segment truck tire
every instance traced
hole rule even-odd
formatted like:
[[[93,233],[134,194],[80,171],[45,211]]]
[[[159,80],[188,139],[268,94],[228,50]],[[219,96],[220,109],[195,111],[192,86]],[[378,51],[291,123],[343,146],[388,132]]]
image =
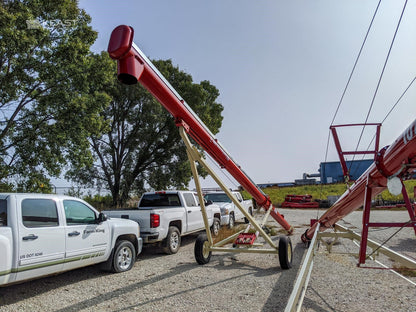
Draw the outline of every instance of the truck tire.
[[[251,207],[250,206],[248,212],[250,216],[253,216],[253,208]],[[246,224],[248,224],[250,221],[246,218],[244,218]]]
[[[218,236],[220,229],[220,220],[218,218],[214,218],[213,221],[213,223],[211,227],[211,232],[212,236],[216,237],[217,236]]]
[[[126,240],[121,240],[116,243],[114,252],[112,260],[112,272],[119,273],[124,272],[130,270],[134,264],[136,259],[136,254],[134,245],[130,241]]]
[[[198,235],[198,236],[196,240],[194,248],[194,252],[195,258],[198,264],[203,265],[209,263],[211,256],[212,252],[208,250],[209,246],[209,242],[208,241],[206,233]]]
[[[233,213],[231,213],[229,217],[229,222],[228,226],[230,230],[231,229],[234,228],[235,224],[235,218]]]
[[[283,270],[290,269],[292,266],[293,253],[292,250],[292,244],[290,238],[286,236],[281,236],[279,239],[278,249],[279,253],[279,258],[280,266]]]
[[[181,241],[181,236],[179,230],[176,226],[170,226],[168,232],[168,234],[165,240],[165,245],[163,249],[165,253],[170,254],[176,254],[178,251],[180,247]]]

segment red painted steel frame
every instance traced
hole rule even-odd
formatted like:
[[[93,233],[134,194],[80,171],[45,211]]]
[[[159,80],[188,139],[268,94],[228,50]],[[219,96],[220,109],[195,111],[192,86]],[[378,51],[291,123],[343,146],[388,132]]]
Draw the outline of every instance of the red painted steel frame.
[[[366,124],[352,124],[336,125],[330,126],[330,130],[331,130],[336,148],[340,161],[343,173],[344,179],[346,178],[350,180],[349,170],[348,170],[344,156],[344,155],[363,154],[372,154],[376,155],[376,154],[379,149],[379,140],[381,123],[368,123]],[[344,151],[342,150],[340,142],[336,129],[340,127],[352,127],[354,126],[377,126],[376,130],[376,134],[375,149],[368,151]]]
[[[175,119],[178,126],[184,126],[188,133],[210,156],[214,158],[219,165],[227,170],[241,185],[244,189],[252,195],[256,202],[267,210],[272,209],[270,215],[286,230],[290,233],[294,230],[272,204],[270,198],[262,192],[230,157],[202,123],[196,116],[173,91],[158,74],[143,56],[134,46],[133,41],[133,37],[134,33],[133,28],[125,25],[120,25],[113,30],[109,43],[108,50],[110,57],[118,61],[118,79],[124,83],[129,84],[134,84],[139,82],[164,106]]]
[[[376,156],[376,160],[356,181],[339,199],[339,200],[318,219],[320,226],[320,231],[330,228],[338,221],[353,211],[364,205],[363,224],[363,228],[373,224],[369,223],[369,207],[371,202],[371,198],[373,198],[387,188],[387,179],[393,177],[398,177],[402,179],[414,171],[416,164],[416,119],[392,145],[387,148],[383,148]],[[308,241],[313,235],[317,226],[317,222],[302,235],[302,241]],[[412,221],[408,224],[414,228],[416,234],[416,221],[414,212],[409,202],[406,204]]]

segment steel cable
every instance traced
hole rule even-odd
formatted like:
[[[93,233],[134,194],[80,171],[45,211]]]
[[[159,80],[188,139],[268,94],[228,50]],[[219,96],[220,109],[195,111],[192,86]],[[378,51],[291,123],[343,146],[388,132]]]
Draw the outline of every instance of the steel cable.
[[[407,5],[407,0],[406,0],[403,7],[401,14],[394,33],[385,61],[378,81],[368,112],[365,120],[364,125],[361,131],[358,142],[356,147],[355,152],[357,152],[360,143],[364,132],[365,126],[365,125],[368,121],[371,112],[374,105],[375,99],[378,93],[382,78],[383,78],[386,67],[397,35],[402,19],[405,10]],[[355,154],[354,153],[352,160],[353,162],[355,158]],[[352,163],[351,161],[349,170],[350,170]]]
[[[370,23],[368,27],[362,43],[358,54],[356,58],[352,69],[339,101],[335,112],[331,122],[331,126],[332,126],[334,122],[339,110],[342,103],[345,95],[350,83],[363,50],[364,46],[366,42],[376,16],[380,5],[381,4],[381,0],[379,0],[379,1],[374,12]],[[330,137],[330,130],[328,130],[328,134],[326,147],[325,158],[325,162],[327,162],[329,145]],[[323,187],[322,182],[321,180],[320,199],[322,199]],[[319,210],[318,208],[317,215],[317,219],[319,215]]]

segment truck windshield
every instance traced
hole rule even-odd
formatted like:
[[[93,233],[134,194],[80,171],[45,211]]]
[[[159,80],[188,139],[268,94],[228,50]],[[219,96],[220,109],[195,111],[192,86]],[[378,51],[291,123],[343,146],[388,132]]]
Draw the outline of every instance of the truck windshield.
[[[156,193],[158,194],[147,194],[143,195],[142,199],[141,199],[139,207],[167,207],[171,206],[175,207],[181,206],[178,194],[162,194]]]
[[[203,197],[207,200],[211,200],[213,202],[227,202],[231,203],[232,202],[230,198],[224,193],[210,193],[212,194],[207,194]]]

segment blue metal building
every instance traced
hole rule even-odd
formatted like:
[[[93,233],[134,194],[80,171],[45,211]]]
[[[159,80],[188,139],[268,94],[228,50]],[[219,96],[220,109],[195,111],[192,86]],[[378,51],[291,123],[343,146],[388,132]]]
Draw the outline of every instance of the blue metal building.
[[[319,168],[320,175],[320,179],[321,183],[326,184],[344,182],[344,179],[342,169],[340,162],[335,161],[333,162],[326,162],[320,163],[320,170]],[[350,180],[355,180],[359,178],[368,168],[375,160],[369,159],[365,159],[367,160],[362,160],[346,161],[346,164],[349,169],[350,175]]]

